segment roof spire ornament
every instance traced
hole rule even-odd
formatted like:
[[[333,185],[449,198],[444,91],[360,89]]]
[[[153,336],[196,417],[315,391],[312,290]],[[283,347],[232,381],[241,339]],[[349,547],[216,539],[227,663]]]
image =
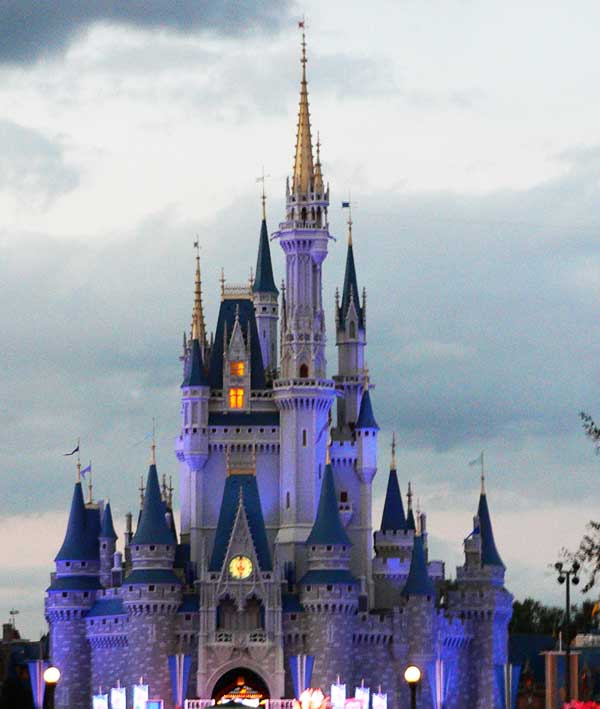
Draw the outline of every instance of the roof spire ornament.
[[[391,453],[391,459],[390,470],[395,470],[397,469],[396,460],[396,444],[395,433],[394,431],[392,436]]]
[[[266,193],[266,179],[271,175],[265,175],[264,165],[262,168],[262,175],[256,179],[256,183],[262,183],[261,197],[262,211],[262,219],[266,221],[266,198],[267,200]]]
[[[320,134],[318,131],[317,135],[316,150],[316,160],[314,174],[314,192],[322,194],[324,191],[323,178],[322,173],[320,157],[320,149],[321,145],[320,138]]]
[[[151,448],[150,465],[156,465],[156,459],[155,452],[156,448],[155,435],[155,419],[153,416],[152,423],[152,439]]]
[[[302,70],[296,148],[293,181],[293,192],[306,194],[312,191],[312,183],[314,176],[314,171],[309,108],[306,73],[306,65],[307,61],[306,48],[305,19],[297,23],[302,30],[301,57]]]
[[[196,251],[196,263],[195,282],[194,305],[192,321],[192,340],[197,339],[203,345],[205,342],[205,324],[203,311],[202,298],[201,273],[200,268],[200,252],[199,239],[194,240],[194,248]]]

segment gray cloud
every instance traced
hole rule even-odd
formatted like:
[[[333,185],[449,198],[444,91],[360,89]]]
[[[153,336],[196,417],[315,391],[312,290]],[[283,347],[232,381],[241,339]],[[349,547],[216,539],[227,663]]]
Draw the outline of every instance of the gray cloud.
[[[25,203],[29,210],[46,207],[57,196],[73,189],[79,184],[79,172],[66,161],[63,147],[59,139],[51,140],[38,132],[6,120],[0,120],[0,191],[9,190]]]
[[[40,3],[33,0],[8,0],[0,5],[0,26],[2,30],[2,40],[0,44],[0,63],[28,64],[44,56],[63,52],[71,42],[92,25],[98,23],[109,23],[145,29],[163,29],[185,34],[202,31],[215,32],[222,35],[239,35],[250,32],[273,30],[287,17],[290,10],[290,1],[254,0],[247,2],[236,0],[191,0],[187,2],[170,2],[166,0],[134,0],[127,2],[112,2],[108,0],[62,0],[58,2]]]

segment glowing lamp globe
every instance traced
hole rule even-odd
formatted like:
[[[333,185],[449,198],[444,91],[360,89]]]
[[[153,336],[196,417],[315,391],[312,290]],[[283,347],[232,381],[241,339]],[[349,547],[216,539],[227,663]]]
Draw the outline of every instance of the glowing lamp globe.
[[[404,677],[405,681],[409,684],[415,684],[419,682],[421,678],[421,672],[419,668],[413,665],[407,667],[404,673]]]
[[[57,667],[51,666],[46,669],[43,674],[43,679],[46,684],[56,684],[59,680],[61,675]]]

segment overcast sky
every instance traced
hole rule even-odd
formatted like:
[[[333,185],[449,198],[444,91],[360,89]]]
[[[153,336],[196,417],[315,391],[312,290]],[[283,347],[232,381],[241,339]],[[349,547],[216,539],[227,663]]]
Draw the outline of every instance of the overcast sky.
[[[146,434],[157,417],[159,472],[175,473],[173,439],[179,427],[180,342],[192,312],[194,235],[201,240],[206,316],[215,326],[221,265],[230,281],[245,281],[255,261],[260,217],[258,174],[267,173],[269,227],[273,230],[283,215],[285,179],[292,166],[299,82],[298,17],[307,13],[312,129],[320,130],[325,177],[331,182],[331,229],[338,238],[324,267],[331,343],[335,286],[341,286],[345,253],[342,199],[356,199],[354,238],[359,284],[368,290],[369,368],[376,388],[372,398],[381,431],[374,520],[379,523],[392,429],[397,431],[402,488],[411,479],[428,519],[432,557],[443,557],[450,577],[462,556],[462,539],[470,532],[478,494],[478,474],[467,462],[486,449],[490,509],[511,592],[559,604],[561,591],[548,569],[563,545],[575,546],[588,520],[597,517],[599,460],[580,429],[581,408],[600,418],[598,395],[600,268],[600,65],[597,46],[600,6],[581,0],[575,13],[563,2],[498,2],[378,0],[374,3],[196,2],[192,3],[69,1],[54,4],[12,0],[0,7],[0,292],[1,370],[0,419],[0,537],[3,541],[0,616],[19,608],[18,624],[26,635],[37,636],[43,627],[43,596],[64,531],[74,476],[72,459],[61,457],[81,435],[83,460],[93,459],[97,496],[110,497],[120,530],[125,512],[137,506],[139,477],[148,466]],[[283,257],[273,245],[277,281],[283,276]]]

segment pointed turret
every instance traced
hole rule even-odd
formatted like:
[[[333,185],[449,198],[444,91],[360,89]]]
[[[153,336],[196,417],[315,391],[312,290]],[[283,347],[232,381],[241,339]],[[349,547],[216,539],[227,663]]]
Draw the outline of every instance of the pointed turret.
[[[189,355],[189,360],[187,364],[182,387],[204,386],[208,386],[208,376],[204,364],[199,340],[195,337],[191,342]]]
[[[379,427],[375,419],[368,388],[365,388],[362,398],[358,417],[355,428],[358,429],[370,429],[379,430]]]
[[[504,564],[496,547],[486,494],[482,483],[482,490],[479,501],[477,516],[479,520],[479,527],[481,539],[481,562],[482,566],[497,566],[505,568]]]
[[[306,542],[309,545],[341,545],[350,546],[351,542],[342,524],[339,514],[338,504],[331,464],[327,462],[325,469],[315,522]]]
[[[324,193],[324,186],[323,179],[321,162],[320,157],[320,148],[321,144],[319,135],[317,136],[316,151],[316,160],[314,174],[314,191],[317,193]]]
[[[174,542],[173,532],[169,528],[165,516],[165,506],[161,496],[160,488],[156,464],[152,462],[149,468],[142,512],[136,532],[132,540],[132,545],[146,545],[150,544],[169,545]]]
[[[313,191],[314,170],[312,148],[312,142],[306,72],[306,42],[304,31],[302,37],[302,53],[301,57],[302,71],[297,136],[293,180],[293,192],[307,194]]]
[[[423,539],[422,535],[415,535],[412,552],[410,570],[402,593],[405,597],[418,596],[426,596],[433,597],[435,594],[435,589],[428,572]]]
[[[355,264],[353,251],[352,232],[352,220],[350,215],[348,222],[348,242],[344,280],[339,318],[341,325],[345,327],[345,321],[352,302],[359,319],[358,327],[363,328],[363,322],[362,309],[360,303],[360,296],[358,288]]]
[[[116,540],[118,537],[114,529],[114,527],[111,509],[110,502],[107,502],[103,514],[100,535],[99,535],[101,539],[109,539]]]
[[[257,259],[256,272],[252,288],[254,293],[269,293],[278,294],[278,290],[275,284],[273,273],[266,218],[263,217],[260,230],[258,256]]]
[[[193,317],[192,320],[192,339],[197,339],[200,343],[203,349],[206,343],[206,334],[202,300],[201,272],[200,267],[199,245],[197,240],[195,246],[197,250],[196,255],[195,287]]]
[[[97,550],[90,542],[86,528],[86,522],[87,512],[85,507],[82,489],[82,485],[79,481],[75,483],[66,533],[63,543],[58,553],[55,558],[55,561],[92,560],[98,560]]]
[[[395,436],[392,442],[392,457],[382,518],[381,527],[381,531],[396,531],[405,529],[406,525],[406,521],[402,499],[398,481],[396,465],[395,450]]]

